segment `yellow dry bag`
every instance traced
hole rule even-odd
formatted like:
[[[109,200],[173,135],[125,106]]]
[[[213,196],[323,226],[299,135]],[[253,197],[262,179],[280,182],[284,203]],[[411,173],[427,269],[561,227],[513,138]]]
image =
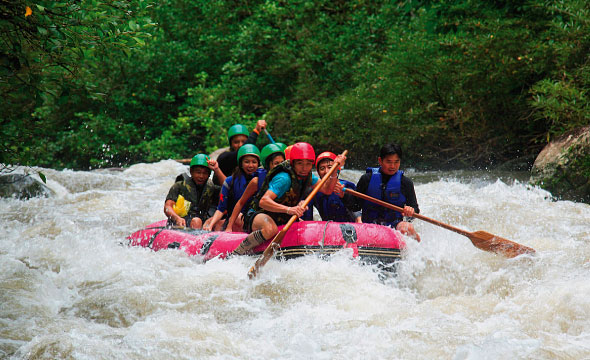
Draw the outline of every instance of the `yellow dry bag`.
[[[187,215],[190,208],[191,203],[190,201],[186,201],[182,195],[179,195],[177,200],[173,208],[177,215],[181,217],[185,217]]]

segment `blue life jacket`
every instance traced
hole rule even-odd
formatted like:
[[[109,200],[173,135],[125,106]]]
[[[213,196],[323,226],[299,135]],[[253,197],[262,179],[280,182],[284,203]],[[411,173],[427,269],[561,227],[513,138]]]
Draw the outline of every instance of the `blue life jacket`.
[[[227,177],[223,185],[224,189],[227,185],[229,188],[227,194],[227,198],[225,201],[227,213],[230,214],[232,213],[235,206],[243,194],[249,182],[253,178],[247,179],[242,173],[239,176],[235,178],[232,176]],[[242,209],[242,213],[246,212],[249,206],[244,206]],[[218,208],[221,211],[222,202],[220,201]],[[247,204],[251,201],[251,197],[246,203]],[[252,176],[256,176],[255,172]]]
[[[382,185],[382,175],[379,168],[367,168],[367,172],[372,174],[368,188],[367,195],[403,208],[405,204],[406,200],[405,196],[401,193],[401,180],[403,173],[401,170],[396,172],[387,183]],[[362,221],[366,223],[374,223],[391,226],[395,228],[399,222],[403,221],[403,215],[400,213],[369,201],[365,200],[362,207]]]
[[[347,209],[341,198],[336,194],[333,193],[328,195],[318,192],[314,199],[315,203],[323,221],[354,222],[354,216],[351,211]],[[339,180],[345,187],[356,191],[356,187],[354,183],[344,180]]]

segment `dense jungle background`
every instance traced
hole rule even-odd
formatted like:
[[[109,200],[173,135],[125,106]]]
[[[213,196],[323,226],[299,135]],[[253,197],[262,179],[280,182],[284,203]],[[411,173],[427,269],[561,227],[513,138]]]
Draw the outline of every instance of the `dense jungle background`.
[[[349,150],[354,164],[374,161],[379,145],[394,140],[405,148],[405,165],[424,168],[490,166],[516,161],[529,164],[548,141],[571,129],[590,123],[588,92],[590,85],[590,4],[585,0],[541,1],[484,1],[462,0],[416,1],[255,0],[245,1],[209,0],[131,0],[125,1],[3,0],[0,4],[0,163],[79,169],[120,166],[169,158],[186,158],[227,145],[226,128],[238,122],[251,126],[261,117],[267,120],[272,137],[281,142],[308,141],[319,150]],[[268,141],[261,136],[259,146]]]

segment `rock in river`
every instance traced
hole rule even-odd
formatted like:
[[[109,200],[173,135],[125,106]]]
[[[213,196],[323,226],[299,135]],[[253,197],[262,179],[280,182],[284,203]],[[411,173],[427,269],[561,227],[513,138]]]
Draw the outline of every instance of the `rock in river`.
[[[537,157],[532,168],[532,181],[549,191],[555,196],[562,199],[586,202],[590,204],[590,126],[580,128],[576,129],[561,136],[547,145],[545,147]]]
[[[28,199],[34,197],[43,196],[47,197],[53,194],[53,191],[44,184],[30,175],[26,174],[9,174],[5,175],[0,175],[0,197],[14,197],[20,199]]]

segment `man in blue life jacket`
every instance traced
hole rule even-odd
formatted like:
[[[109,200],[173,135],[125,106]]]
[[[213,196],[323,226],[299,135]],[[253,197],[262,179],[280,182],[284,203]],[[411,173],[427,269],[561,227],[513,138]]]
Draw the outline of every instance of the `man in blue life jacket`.
[[[374,223],[392,227],[407,235],[413,236],[419,242],[420,238],[410,221],[404,221],[404,217],[411,218],[415,213],[419,213],[419,209],[414,188],[413,182],[403,174],[400,168],[402,156],[402,148],[397,144],[392,143],[382,146],[378,160],[379,168],[368,168],[366,173],[362,175],[357,184],[357,191],[367,195],[403,208],[403,214],[366,200],[356,198],[357,208],[362,208],[362,222],[367,223]]]
[[[315,152],[311,144],[300,142],[293,145],[289,155],[289,160],[278,165],[268,172],[261,189],[254,199],[248,212],[244,217],[244,225],[250,233],[232,253],[240,255],[244,254],[255,247],[272,238],[278,233],[278,226],[286,224],[293,215],[302,216],[308,208],[302,202],[317,183],[319,179],[312,172],[315,161]],[[332,194],[337,181],[337,176],[327,180],[319,190],[325,194]],[[345,156],[339,155],[334,162],[334,166],[342,166],[346,160]]]
[[[228,134],[229,150],[222,153],[218,156],[217,161],[221,170],[226,177],[231,175],[238,166],[237,157],[237,153],[243,144],[256,144],[259,133],[266,128],[267,124],[265,120],[258,120],[255,129],[250,133],[247,128],[247,127],[241,124],[233,124],[228,130]],[[224,182],[216,177],[214,179],[215,184],[220,185]]]
[[[355,184],[346,180],[338,179],[333,193],[329,195],[319,193],[314,197],[313,204],[317,209],[323,221],[352,222],[361,222],[360,212],[356,213],[352,211],[355,203],[355,197],[349,193],[345,193],[344,188],[356,190]],[[316,169],[320,178],[323,178],[332,167],[337,156],[331,152],[323,152],[316,158]],[[332,176],[336,178],[339,176],[339,171]]]

